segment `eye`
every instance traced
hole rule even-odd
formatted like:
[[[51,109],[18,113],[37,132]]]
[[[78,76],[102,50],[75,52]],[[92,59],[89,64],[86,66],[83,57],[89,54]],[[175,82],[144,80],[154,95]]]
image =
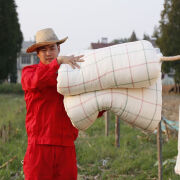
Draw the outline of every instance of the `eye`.
[[[41,49],[41,51],[45,52],[47,50],[45,49]]]
[[[50,50],[55,50],[55,47],[51,47]]]

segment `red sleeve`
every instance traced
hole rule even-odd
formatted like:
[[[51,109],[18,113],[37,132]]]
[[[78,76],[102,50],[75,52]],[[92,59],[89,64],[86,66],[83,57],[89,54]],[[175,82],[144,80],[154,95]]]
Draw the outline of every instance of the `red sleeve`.
[[[101,118],[99,117],[103,116],[104,112],[107,112],[104,110],[102,111],[100,111],[97,118]]]
[[[57,84],[56,77],[57,79],[57,74],[56,74],[58,70],[60,65],[58,64],[56,59],[55,59],[49,64],[45,65],[41,63],[36,66],[28,66],[24,68],[23,67],[22,74],[22,80],[21,78],[22,87],[24,91],[28,90],[32,90],[36,88],[41,89],[48,86],[54,86]]]

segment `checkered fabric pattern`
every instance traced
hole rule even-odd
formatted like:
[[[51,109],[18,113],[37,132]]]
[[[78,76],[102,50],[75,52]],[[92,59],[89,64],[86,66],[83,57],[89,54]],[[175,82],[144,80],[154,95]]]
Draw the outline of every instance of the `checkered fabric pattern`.
[[[64,101],[65,108],[67,113],[70,118],[73,125],[80,130],[84,130],[91,126],[97,118],[99,111],[105,110],[109,110],[113,112],[123,120],[133,126],[144,130],[150,132],[154,131],[161,119],[162,99],[161,68],[160,58],[150,42],[142,40],[144,41],[139,41],[117,45],[113,46],[90,51],[83,53],[84,55],[85,62],[80,63],[81,69],[73,69],[68,65],[61,65],[58,71],[57,84],[57,91],[65,96]]]
[[[110,89],[98,91],[91,92],[73,96],[65,96],[64,101],[65,108],[69,117],[70,117],[72,123],[77,129],[84,130],[91,126],[97,118],[99,111],[105,110],[109,110],[126,122],[131,125],[144,130],[150,132],[154,131],[161,119],[162,98],[162,94],[161,79],[159,78],[157,82],[148,88],[122,89]]]
[[[141,40],[143,41],[139,41],[121,44],[108,47],[75,54],[75,55],[84,54],[83,60],[84,58],[85,62],[78,64],[82,67],[79,69],[73,69],[68,65],[64,64],[59,68],[58,73],[57,82],[58,80],[57,88],[58,92],[64,95],[74,95],[79,94],[112,88],[139,88],[148,87],[155,83],[159,75],[161,70],[161,66],[160,59],[152,45],[149,41]]]

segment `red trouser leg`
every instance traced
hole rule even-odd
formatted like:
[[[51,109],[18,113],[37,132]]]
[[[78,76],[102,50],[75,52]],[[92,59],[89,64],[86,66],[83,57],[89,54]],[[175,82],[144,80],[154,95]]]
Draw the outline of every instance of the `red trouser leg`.
[[[33,145],[28,145],[24,160],[23,171],[24,169],[25,180],[76,180],[77,178],[77,172],[76,155],[75,148],[74,146],[70,147],[62,146],[42,145],[39,145],[31,144]]]

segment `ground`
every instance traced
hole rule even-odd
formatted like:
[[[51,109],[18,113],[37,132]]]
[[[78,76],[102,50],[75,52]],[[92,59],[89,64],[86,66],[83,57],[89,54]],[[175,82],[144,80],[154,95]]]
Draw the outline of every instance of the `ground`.
[[[180,95],[173,94],[167,95],[169,94],[163,94],[162,101],[163,106],[162,110],[162,114],[166,119],[170,120],[179,121],[179,113],[180,99]]]

